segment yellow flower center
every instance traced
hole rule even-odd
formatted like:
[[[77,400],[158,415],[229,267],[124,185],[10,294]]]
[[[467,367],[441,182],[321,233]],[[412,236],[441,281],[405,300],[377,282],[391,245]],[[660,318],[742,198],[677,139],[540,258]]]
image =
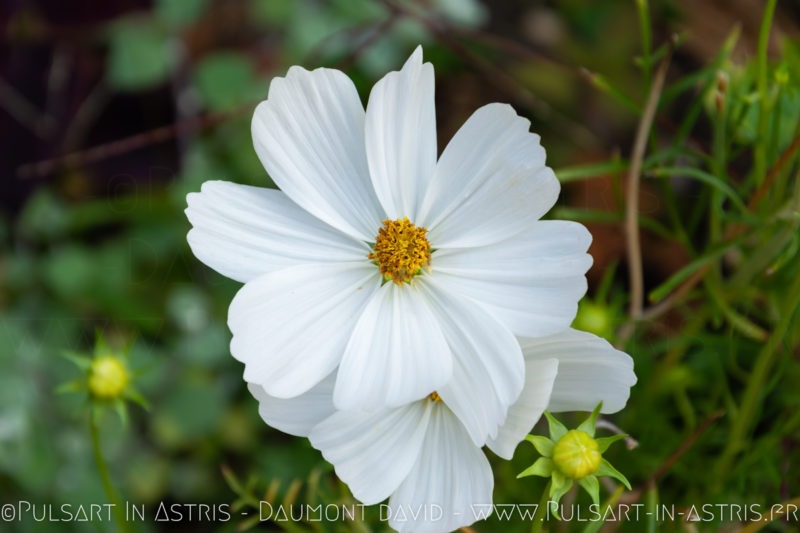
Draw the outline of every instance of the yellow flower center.
[[[111,356],[103,356],[94,359],[91,365],[88,381],[88,386],[90,391],[94,396],[105,399],[113,399],[119,397],[124,391],[130,379],[128,372],[124,365],[118,358]]]
[[[580,479],[597,471],[601,463],[602,457],[598,449],[598,442],[583,430],[570,430],[557,441],[553,449],[552,459],[556,467],[566,476],[573,479]]]
[[[441,402],[442,400],[439,394],[435,391],[428,395],[428,397],[429,399],[434,402]]]
[[[415,226],[408,218],[393,220],[384,220],[383,225],[379,230],[373,251],[368,257],[375,261],[381,273],[387,281],[391,280],[396,284],[402,284],[421,272],[423,267],[430,263],[431,255],[431,247],[426,237],[427,229]]]

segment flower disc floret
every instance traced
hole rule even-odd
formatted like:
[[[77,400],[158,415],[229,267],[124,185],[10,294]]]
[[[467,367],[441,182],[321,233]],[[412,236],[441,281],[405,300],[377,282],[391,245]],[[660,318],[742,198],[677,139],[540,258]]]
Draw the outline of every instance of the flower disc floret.
[[[572,479],[580,479],[597,471],[601,463],[602,458],[597,441],[584,431],[574,429],[569,431],[554,444],[552,459],[555,465],[563,474]]]
[[[124,364],[118,358],[108,355],[95,358],[92,362],[90,369],[88,380],[88,387],[91,393],[96,397],[104,399],[112,399],[120,397],[123,393],[128,385],[130,380],[129,374]]]
[[[429,265],[431,258],[431,247],[426,237],[427,229],[416,226],[406,217],[401,219],[383,221],[383,225],[379,230],[373,251],[368,257],[374,260],[385,280],[390,280],[397,284],[407,283],[416,275],[421,273],[423,267]]]

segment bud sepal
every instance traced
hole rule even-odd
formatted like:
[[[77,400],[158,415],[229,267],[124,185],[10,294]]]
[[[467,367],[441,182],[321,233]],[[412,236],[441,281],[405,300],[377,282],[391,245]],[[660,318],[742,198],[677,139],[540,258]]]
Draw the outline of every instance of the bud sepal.
[[[521,472],[517,477],[538,476],[550,479],[549,501],[552,513],[558,518],[557,504],[576,482],[588,493],[594,504],[599,505],[599,484],[598,477],[611,477],[619,481],[630,491],[631,487],[626,477],[601,456],[614,442],[624,439],[627,435],[622,434],[601,438],[595,438],[597,420],[602,405],[602,401],[578,428],[570,430],[548,412],[544,413],[548,422],[550,437],[528,435],[526,438],[542,456],[529,467]]]

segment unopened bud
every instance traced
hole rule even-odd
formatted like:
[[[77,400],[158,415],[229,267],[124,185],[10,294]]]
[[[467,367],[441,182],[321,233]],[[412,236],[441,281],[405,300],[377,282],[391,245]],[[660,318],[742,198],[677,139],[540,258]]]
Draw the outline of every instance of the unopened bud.
[[[552,459],[556,468],[569,478],[577,480],[596,472],[600,466],[602,458],[597,441],[587,433],[581,430],[570,430],[556,442],[553,451]]]
[[[92,395],[99,398],[108,400],[120,397],[124,392],[130,380],[129,374],[124,364],[117,358],[110,355],[95,358],[92,362],[88,379],[88,388]]]

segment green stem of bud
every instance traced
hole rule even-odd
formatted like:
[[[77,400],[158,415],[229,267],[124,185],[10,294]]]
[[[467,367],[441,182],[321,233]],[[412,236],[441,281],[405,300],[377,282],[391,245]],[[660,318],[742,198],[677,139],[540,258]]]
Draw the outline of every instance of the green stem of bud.
[[[541,533],[543,529],[543,525],[545,521],[546,513],[546,509],[549,504],[549,498],[552,481],[548,479],[548,482],[542,493],[539,503],[535,511],[531,533]]]
[[[109,501],[112,505],[112,512],[117,528],[120,533],[128,533],[129,529],[125,518],[121,501],[111,482],[111,478],[101,449],[95,409],[91,409],[89,417],[89,426],[94,458],[98,473],[101,479],[104,491]]]

